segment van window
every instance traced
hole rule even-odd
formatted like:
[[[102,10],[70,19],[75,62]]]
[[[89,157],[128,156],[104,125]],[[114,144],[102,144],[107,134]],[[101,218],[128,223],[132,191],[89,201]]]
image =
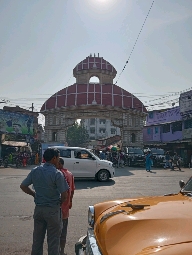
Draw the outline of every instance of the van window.
[[[68,150],[60,150],[60,157],[69,158],[71,158],[71,150],[67,149]]]

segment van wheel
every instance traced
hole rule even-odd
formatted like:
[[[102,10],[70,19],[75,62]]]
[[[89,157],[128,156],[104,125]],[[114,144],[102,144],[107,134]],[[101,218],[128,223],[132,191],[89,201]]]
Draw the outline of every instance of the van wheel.
[[[97,175],[97,180],[101,182],[105,182],[109,180],[109,172],[106,170],[100,170]]]

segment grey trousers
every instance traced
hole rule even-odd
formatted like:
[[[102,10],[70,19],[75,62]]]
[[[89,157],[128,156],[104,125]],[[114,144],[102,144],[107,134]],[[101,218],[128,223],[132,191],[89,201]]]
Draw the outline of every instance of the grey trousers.
[[[60,247],[65,248],[67,235],[68,220],[68,219],[69,218],[65,219],[62,220],[63,224],[62,231],[61,232],[60,243]]]
[[[48,255],[59,255],[60,243],[60,238],[62,227],[62,216],[60,206],[52,207],[36,206],[34,212],[34,217],[33,215],[34,221],[33,243],[31,255],[43,255],[43,245],[45,237],[46,231],[47,229]]]

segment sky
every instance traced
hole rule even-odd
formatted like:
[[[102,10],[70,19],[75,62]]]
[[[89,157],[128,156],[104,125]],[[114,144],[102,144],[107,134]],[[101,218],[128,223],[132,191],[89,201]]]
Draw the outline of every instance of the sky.
[[[178,104],[179,93],[192,89],[192,12],[192,0],[155,0],[152,8],[133,50],[134,45],[149,10],[152,4],[153,0],[56,0],[52,1],[42,0],[0,0],[0,102],[7,99],[6,103],[1,103],[0,107],[17,105],[29,110],[34,102],[34,111],[39,111],[44,102],[53,94],[62,89],[75,83],[72,71],[75,66],[92,53],[98,54],[113,65],[118,70],[114,83],[138,97],[150,110],[171,107],[172,103]],[[119,78],[119,76],[132,51],[129,62]]]

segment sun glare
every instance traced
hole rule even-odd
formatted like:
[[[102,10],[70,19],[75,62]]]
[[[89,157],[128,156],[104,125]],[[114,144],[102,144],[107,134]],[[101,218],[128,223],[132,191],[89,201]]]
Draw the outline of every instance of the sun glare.
[[[111,9],[115,7],[114,6],[121,0],[87,0],[87,3],[95,9],[93,10],[96,10],[100,12],[107,12]]]
[[[111,0],[95,0],[95,2],[104,3],[106,3],[110,1]]]

